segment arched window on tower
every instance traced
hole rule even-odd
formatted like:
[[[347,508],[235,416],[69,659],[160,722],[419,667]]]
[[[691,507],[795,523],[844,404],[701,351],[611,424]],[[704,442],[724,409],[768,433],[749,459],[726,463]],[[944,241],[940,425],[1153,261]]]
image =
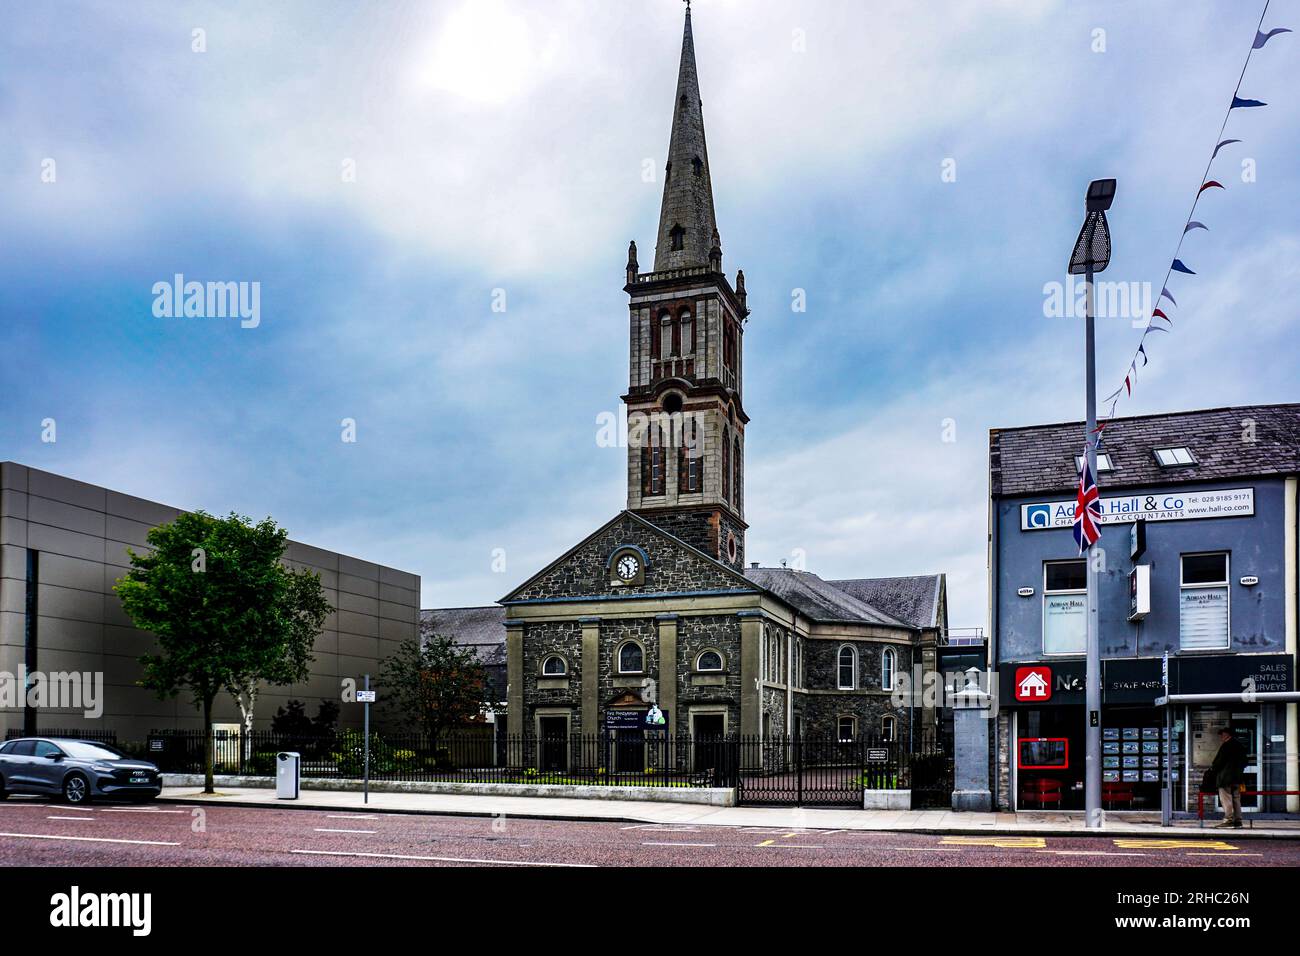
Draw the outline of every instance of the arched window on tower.
[[[680,318],[680,349],[679,354],[685,357],[693,356],[695,351],[694,327],[692,315],[689,308],[682,311]]]
[[[697,156],[692,159],[692,165],[694,174],[697,178],[702,175],[703,163],[699,156]]]
[[[742,458],[738,433],[733,439],[732,463],[733,475],[734,502],[737,510],[741,509],[742,495]]]
[[[730,483],[731,477],[730,454],[730,438],[728,429],[724,424],[722,438],[722,460],[721,464],[722,480],[722,498],[724,502],[729,501],[731,496]]]
[[[674,352],[674,332],[671,315],[668,311],[663,311],[660,317],[660,347],[659,356],[661,360],[667,360]]]
[[[666,451],[664,437],[661,427],[657,422],[653,422],[648,426],[641,450],[641,464],[642,494],[647,497],[664,495],[665,489]]]
[[[670,230],[671,248],[672,251],[680,251],[684,249],[684,238],[685,230],[679,223]]]
[[[702,450],[699,438],[699,424],[691,413],[687,413],[682,419],[682,431],[678,448],[677,469],[679,494],[699,492],[702,485]]]

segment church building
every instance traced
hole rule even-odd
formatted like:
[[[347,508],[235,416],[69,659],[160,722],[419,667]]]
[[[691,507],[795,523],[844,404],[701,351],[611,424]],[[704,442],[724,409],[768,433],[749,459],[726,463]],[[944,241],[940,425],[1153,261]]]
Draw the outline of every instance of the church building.
[[[796,735],[842,740],[893,739],[905,744],[937,725],[936,711],[894,704],[895,682],[918,667],[934,670],[935,649],[948,625],[943,575],[827,581],[808,571],[746,565],[745,459],[748,418],[744,401],[744,341],[749,314],[743,273],[727,278],[714,206],[712,171],[706,141],[689,7],[686,17],[653,270],[642,272],[635,243],[629,249],[624,288],[629,298],[629,340],[627,506],[582,540],[476,617],[503,615],[506,680],[505,715],[509,734],[554,738],[631,729],[647,717],[671,734],[765,738]],[[425,611],[426,617],[453,625],[465,612]]]

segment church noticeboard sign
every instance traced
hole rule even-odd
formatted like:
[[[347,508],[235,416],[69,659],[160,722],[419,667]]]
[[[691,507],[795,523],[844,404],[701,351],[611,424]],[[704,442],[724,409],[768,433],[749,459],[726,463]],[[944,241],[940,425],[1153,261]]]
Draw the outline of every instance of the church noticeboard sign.
[[[605,714],[605,730],[646,730],[664,731],[668,730],[668,712],[655,705],[649,707],[634,709],[606,709]]]

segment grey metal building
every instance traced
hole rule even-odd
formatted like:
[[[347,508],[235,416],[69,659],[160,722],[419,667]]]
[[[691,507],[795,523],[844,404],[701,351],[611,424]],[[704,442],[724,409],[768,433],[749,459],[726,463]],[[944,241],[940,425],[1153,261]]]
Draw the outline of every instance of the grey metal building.
[[[140,656],[155,648],[152,636],[133,627],[112,588],[129,569],[128,549],[143,550],[149,528],[178,517],[179,509],[12,462],[0,462],[0,675],[82,675],[82,680],[102,679],[101,714],[88,717],[84,708],[24,706],[25,700],[0,706],[0,735],[15,730],[112,730],[122,739],[141,739],[152,729],[200,729],[201,717],[186,695],[165,701],[138,685]],[[333,610],[316,640],[310,678],[300,685],[265,688],[257,702],[255,728],[266,728],[277,708],[291,699],[301,699],[313,713],[318,700],[339,701],[342,679],[378,673],[378,662],[417,631],[420,579],[414,574],[292,541],[285,554],[289,565],[318,572]],[[215,724],[227,728],[239,725],[239,711],[229,696],[218,696]],[[341,725],[360,724],[360,707],[342,704]]]

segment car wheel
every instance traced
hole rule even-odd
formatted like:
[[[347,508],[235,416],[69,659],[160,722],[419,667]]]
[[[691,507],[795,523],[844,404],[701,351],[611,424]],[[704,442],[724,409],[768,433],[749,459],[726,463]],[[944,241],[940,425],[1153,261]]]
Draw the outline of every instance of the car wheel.
[[[63,797],[68,804],[75,805],[88,803],[90,799],[89,785],[85,777],[78,773],[73,773],[66,778],[63,785]]]

